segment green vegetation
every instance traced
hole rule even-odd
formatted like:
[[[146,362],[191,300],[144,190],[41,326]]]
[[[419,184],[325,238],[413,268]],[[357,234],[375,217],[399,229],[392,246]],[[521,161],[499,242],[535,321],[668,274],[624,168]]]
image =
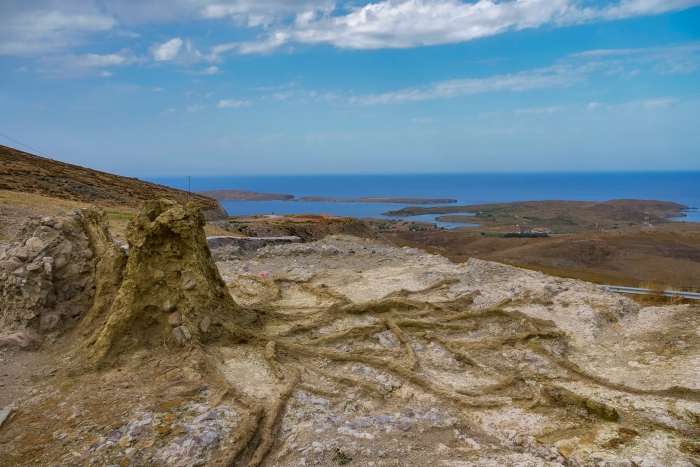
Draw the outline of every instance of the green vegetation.
[[[115,211],[106,211],[109,219],[118,220],[130,220],[134,218],[136,214],[123,212]]]

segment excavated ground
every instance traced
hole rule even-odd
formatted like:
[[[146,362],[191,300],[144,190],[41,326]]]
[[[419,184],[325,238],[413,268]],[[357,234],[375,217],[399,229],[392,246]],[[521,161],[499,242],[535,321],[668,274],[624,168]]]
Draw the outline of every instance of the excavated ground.
[[[311,243],[266,247],[253,259],[217,263],[219,271],[237,305],[266,318],[247,342],[215,341],[178,350],[162,345],[122,353],[109,369],[79,372],[71,362],[80,358],[68,338],[42,346],[55,359],[15,403],[10,416],[0,427],[0,465],[219,466],[442,466],[447,467],[518,466],[691,467],[700,463],[700,306],[686,305],[644,308],[629,299],[601,291],[591,284],[474,259],[459,265],[426,252],[340,235]]]

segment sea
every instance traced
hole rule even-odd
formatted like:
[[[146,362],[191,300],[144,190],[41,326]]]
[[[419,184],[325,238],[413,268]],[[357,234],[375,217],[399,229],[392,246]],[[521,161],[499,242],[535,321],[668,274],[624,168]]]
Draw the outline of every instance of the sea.
[[[700,172],[616,172],[594,173],[465,173],[443,174],[258,176],[195,176],[165,177],[141,177],[149,181],[185,190],[189,187],[193,192],[224,189],[245,190],[266,193],[292,194],[296,197],[317,196],[344,199],[355,199],[364,197],[419,198],[444,198],[457,199],[457,203],[445,204],[449,206],[537,200],[566,200],[605,201],[613,199],[640,199],[672,201],[689,207],[684,216],[673,219],[688,222],[700,222]],[[396,219],[382,214],[410,205],[397,203],[361,203],[274,201],[223,201],[222,204],[230,215],[275,214],[330,214],[342,216]],[[435,214],[405,218],[410,220],[432,222],[443,228],[463,227],[477,224],[440,222],[435,220]],[[438,204],[421,206],[442,206]]]

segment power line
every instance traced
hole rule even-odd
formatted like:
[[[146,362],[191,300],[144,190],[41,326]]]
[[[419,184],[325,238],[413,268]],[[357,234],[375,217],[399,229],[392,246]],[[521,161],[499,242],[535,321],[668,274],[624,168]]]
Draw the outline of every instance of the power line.
[[[0,133],[0,136],[2,136],[23,146],[44,156],[48,158],[49,158],[49,156],[40,151],[37,150],[32,148],[27,145],[16,140],[6,135]]]

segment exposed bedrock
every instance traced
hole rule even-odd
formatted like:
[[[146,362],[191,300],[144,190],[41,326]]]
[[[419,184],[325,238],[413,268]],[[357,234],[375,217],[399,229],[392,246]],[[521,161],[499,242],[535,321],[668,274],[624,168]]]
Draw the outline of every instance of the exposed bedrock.
[[[55,335],[73,325],[89,308],[94,296],[94,270],[95,256],[82,225],[80,211],[51,217],[35,217],[27,220],[5,251],[0,253],[0,328],[3,334],[10,334],[11,339],[0,338],[0,346],[33,347],[41,342],[39,335]]]

